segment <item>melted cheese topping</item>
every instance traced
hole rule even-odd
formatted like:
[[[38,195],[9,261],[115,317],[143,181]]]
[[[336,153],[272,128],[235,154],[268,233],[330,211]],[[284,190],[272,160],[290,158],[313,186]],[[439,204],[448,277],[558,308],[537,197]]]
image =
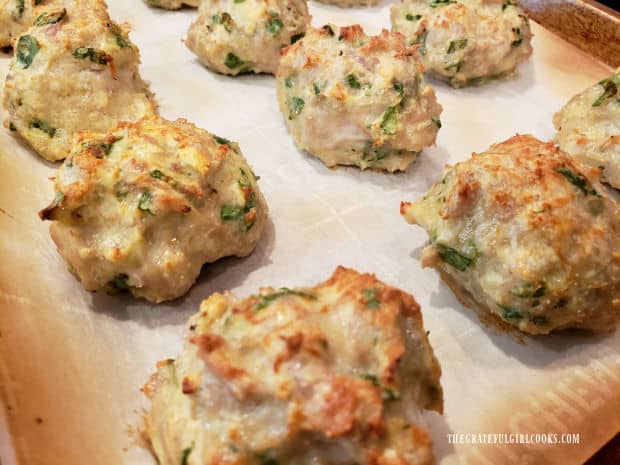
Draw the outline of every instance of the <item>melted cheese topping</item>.
[[[442,180],[436,184],[420,199],[413,203],[402,203],[401,210],[408,222],[421,225],[428,233],[432,242],[424,249],[422,265],[436,267],[456,292],[474,300],[477,307],[526,332],[536,334],[571,327],[599,330],[613,329],[620,317],[620,209],[596,180],[596,172],[577,163],[550,143],[541,142],[531,136],[516,136],[449,169]]]
[[[415,425],[418,408],[442,410],[442,391],[439,383],[440,369],[425,334],[419,307],[412,297],[377,280],[374,276],[339,267],[330,280],[313,288],[297,289],[262,289],[259,294],[240,300],[229,294],[215,294],[203,302],[199,313],[191,317],[185,349],[178,359],[160,362],[158,372],[144,390],[152,398],[152,408],[147,417],[146,432],[161,465],[178,465],[185,456],[187,465],[300,463],[421,465],[433,463],[428,435]]]

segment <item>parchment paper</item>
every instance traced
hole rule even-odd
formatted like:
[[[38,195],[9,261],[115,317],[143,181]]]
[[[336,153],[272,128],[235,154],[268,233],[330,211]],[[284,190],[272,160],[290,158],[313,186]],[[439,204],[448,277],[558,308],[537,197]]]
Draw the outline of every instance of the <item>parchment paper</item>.
[[[296,150],[276,105],[273,76],[224,77],[205,70],[181,42],[196,11],[167,12],[148,8],[141,0],[109,0],[112,17],[133,26],[132,38],[142,51],[142,75],[151,82],[166,118],[184,117],[217,134],[240,142],[244,154],[261,178],[260,185],[270,206],[271,222],[255,253],[246,259],[227,259],[205,267],[197,285],[183,298],[171,304],[154,306],[132,298],[87,293],[67,271],[36,212],[53,198],[51,180],[56,166],[43,161],[6,130],[0,130],[0,370],[2,399],[7,409],[4,428],[0,427],[0,458],[4,465],[37,465],[88,465],[153,464],[149,453],[134,445],[134,430],[147,403],[139,390],[159,359],[176,356],[181,348],[185,320],[211,292],[230,289],[243,297],[266,285],[281,286],[312,285],[327,278],[338,264],[376,273],[380,279],[411,292],[422,306],[426,328],[443,369],[442,381],[445,391],[445,415],[425,414],[440,465],[465,464],[580,464],[620,429],[620,333],[598,336],[569,333],[520,341],[481,325],[473,311],[463,308],[433,270],[420,269],[420,254],[427,237],[420,229],[406,224],[399,214],[399,201],[416,199],[441,175],[445,164],[462,160],[518,132],[549,139],[553,136],[552,115],[573,95],[611,71],[534,24],[534,58],[519,68],[517,79],[489,83],[483,87],[455,90],[435,82],[438,98],[444,109],[437,146],[426,150],[407,173],[394,175],[344,168],[329,170],[319,161]],[[580,433],[579,445],[449,445],[447,433]],[[341,25],[358,21],[374,34],[389,24],[388,2],[371,9],[347,10],[310,3],[314,26],[329,21]],[[6,74],[9,58],[0,55],[0,75]]]

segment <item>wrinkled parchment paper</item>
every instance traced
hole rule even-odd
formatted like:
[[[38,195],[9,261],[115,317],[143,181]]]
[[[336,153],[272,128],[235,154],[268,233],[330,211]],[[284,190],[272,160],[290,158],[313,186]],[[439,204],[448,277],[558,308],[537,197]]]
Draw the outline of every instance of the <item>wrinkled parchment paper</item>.
[[[160,359],[177,356],[181,348],[185,320],[211,292],[229,289],[244,297],[262,286],[312,285],[327,278],[338,264],[376,273],[380,279],[411,292],[422,306],[426,328],[443,370],[442,381],[445,391],[445,415],[424,414],[440,465],[580,464],[620,429],[620,333],[598,336],[569,333],[520,341],[482,325],[472,311],[462,307],[434,271],[420,268],[420,252],[427,238],[421,229],[406,224],[399,214],[399,201],[415,199],[440,177],[445,164],[462,160],[518,132],[549,139],[553,136],[552,116],[571,95],[607,75],[611,71],[534,24],[534,58],[521,67],[516,79],[489,83],[483,87],[455,90],[434,82],[444,112],[437,145],[425,151],[407,173],[394,175],[344,168],[332,170],[295,148],[277,108],[273,76],[225,77],[204,69],[181,42],[196,11],[169,12],[150,9],[140,0],[108,0],[113,19],[133,25],[132,38],[142,51],[142,75],[151,82],[165,118],[184,117],[219,135],[239,141],[245,155],[261,179],[260,184],[270,206],[271,221],[255,253],[246,259],[227,259],[206,267],[190,294],[171,304],[154,306],[128,297],[87,293],[67,271],[36,212],[53,198],[51,180],[56,166],[43,161],[6,130],[0,130],[0,389],[6,410],[0,433],[0,459],[4,465],[141,465],[154,463],[147,451],[135,445],[135,431],[147,402],[138,390]],[[580,433],[579,445],[449,445],[448,433],[503,433]],[[368,9],[346,10],[310,2],[314,25],[360,23],[373,33],[389,25],[389,3]],[[10,57],[1,55],[0,74],[5,76]]]

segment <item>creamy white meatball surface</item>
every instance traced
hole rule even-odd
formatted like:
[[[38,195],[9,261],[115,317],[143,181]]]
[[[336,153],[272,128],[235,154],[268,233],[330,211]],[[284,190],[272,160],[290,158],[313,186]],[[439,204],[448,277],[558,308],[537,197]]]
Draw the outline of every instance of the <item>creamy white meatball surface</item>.
[[[205,66],[219,73],[231,75],[245,74],[250,72],[275,74],[279,62],[281,49],[302,37],[311,20],[305,0],[206,0],[201,3],[197,20],[191,25],[185,42],[187,46]]]
[[[38,9],[34,24],[17,39],[13,58],[4,88],[4,105],[9,114],[10,126],[44,158],[51,161],[63,159],[67,154],[73,134],[82,130],[105,132],[116,126],[119,121],[134,121],[154,112],[148,87],[139,75],[139,51],[129,39],[125,30],[110,20],[104,2],[100,0],[75,0],[70,2],[57,2],[51,6]]]
[[[530,334],[543,334],[566,328],[580,328],[597,331],[614,329],[620,317],[620,209],[596,180],[596,171],[578,163],[551,143],[544,143],[531,136],[524,135],[514,137],[448,169],[443,178],[415,203],[402,203],[401,212],[408,222],[420,225],[429,233],[430,243],[422,253],[422,265],[434,267],[464,304]]]
[[[553,121],[557,131],[555,138],[561,149],[574,157],[581,162],[590,166],[600,168],[602,179],[616,189],[620,189],[620,68],[616,73],[579,94],[574,96],[554,117]]]
[[[491,78],[510,76],[519,64],[527,59],[532,53],[531,40],[532,36],[528,20],[517,1],[495,0],[404,0],[391,8],[392,31],[402,32],[406,37],[408,46],[417,44],[426,73],[434,77],[448,81],[452,86],[457,87],[480,83]]]
[[[284,50],[277,73],[276,86],[279,105],[289,130],[298,147],[321,159],[327,166],[350,165],[392,172],[407,169],[422,149],[435,143],[437,133],[441,125],[440,116],[442,108],[438,103],[433,89],[425,83],[415,49],[406,47],[402,35],[383,30],[379,36],[367,36],[359,25],[339,28],[331,24],[318,29],[310,29],[304,38]]]
[[[178,358],[160,362],[156,373],[143,389],[153,402],[146,419],[146,434],[161,465],[270,464],[372,464],[417,465],[434,463],[429,436],[418,425],[419,409],[442,410],[442,389],[439,382],[440,368],[425,333],[419,306],[412,296],[378,281],[374,276],[339,267],[328,281],[311,288],[264,288],[256,295],[241,300],[229,293],[212,295],[201,304],[200,312],[191,318],[184,350]]]
[[[180,297],[192,286],[204,264],[226,256],[246,256],[252,252],[263,231],[267,215],[267,207],[257,185],[255,176],[241,153],[237,144],[198,128],[184,120],[169,122],[156,116],[133,123],[123,123],[108,133],[83,132],[76,135],[71,152],[58,172],[55,181],[56,196],[50,206],[40,212],[42,219],[53,220],[50,232],[60,254],[87,290],[125,291],[153,302],[159,302]]]
[[[144,0],[149,6],[171,10],[176,10],[181,8],[185,6],[196,8],[200,5],[200,0]]]

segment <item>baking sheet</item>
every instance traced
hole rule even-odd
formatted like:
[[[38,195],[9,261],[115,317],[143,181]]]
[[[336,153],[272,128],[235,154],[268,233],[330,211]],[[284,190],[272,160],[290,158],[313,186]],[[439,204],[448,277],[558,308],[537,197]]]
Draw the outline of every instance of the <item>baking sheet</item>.
[[[133,25],[132,38],[142,51],[142,75],[151,82],[165,118],[184,117],[217,134],[237,141],[260,179],[260,186],[270,206],[271,220],[257,249],[248,259],[227,259],[205,267],[198,282],[188,295],[170,304],[154,306],[128,297],[87,293],[67,271],[36,212],[53,198],[51,180],[56,166],[43,161],[7,131],[0,130],[0,386],[12,440],[0,426],[0,461],[6,465],[141,465],[154,463],[147,451],[135,445],[135,430],[148,403],[138,390],[160,360],[180,353],[185,320],[211,292],[229,289],[244,297],[262,286],[312,285],[327,278],[338,264],[376,273],[380,279],[411,292],[421,304],[426,327],[443,370],[442,381],[445,392],[445,415],[425,414],[439,464],[581,464],[620,429],[620,332],[602,336],[569,333],[520,341],[482,326],[472,311],[462,307],[434,271],[420,268],[420,253],[427,238],[420,228],[409,226],[399,215],[399,201],[415,199],[440,177],[445,164],[457,162],[519,132],[547,139],[553,137],[552,115],[570,96],[610,73],[609,69],[534,24],[534,58],[520,67],[517,79],[489,83],[483,87],[457,90],[434,82],[440,104],[445,108],[436,147],[425,150],[407,173],[392,175],[348,168],[331,169],[295,148],[277,108],[273,76],[225,77],[206,71],[180,42],[196,11],[166,12],[147,8],[141,1],[108,0],[113,19]],[[580,433],[579,445],[449,445],[447,433]],[[330,21],[340,25],[359,22],[374,33],[389,25],[389,2],[374,8],[350,11],[310,2],[314,26]],[[6,74],[9,58],[0,56],[0,75]]]

